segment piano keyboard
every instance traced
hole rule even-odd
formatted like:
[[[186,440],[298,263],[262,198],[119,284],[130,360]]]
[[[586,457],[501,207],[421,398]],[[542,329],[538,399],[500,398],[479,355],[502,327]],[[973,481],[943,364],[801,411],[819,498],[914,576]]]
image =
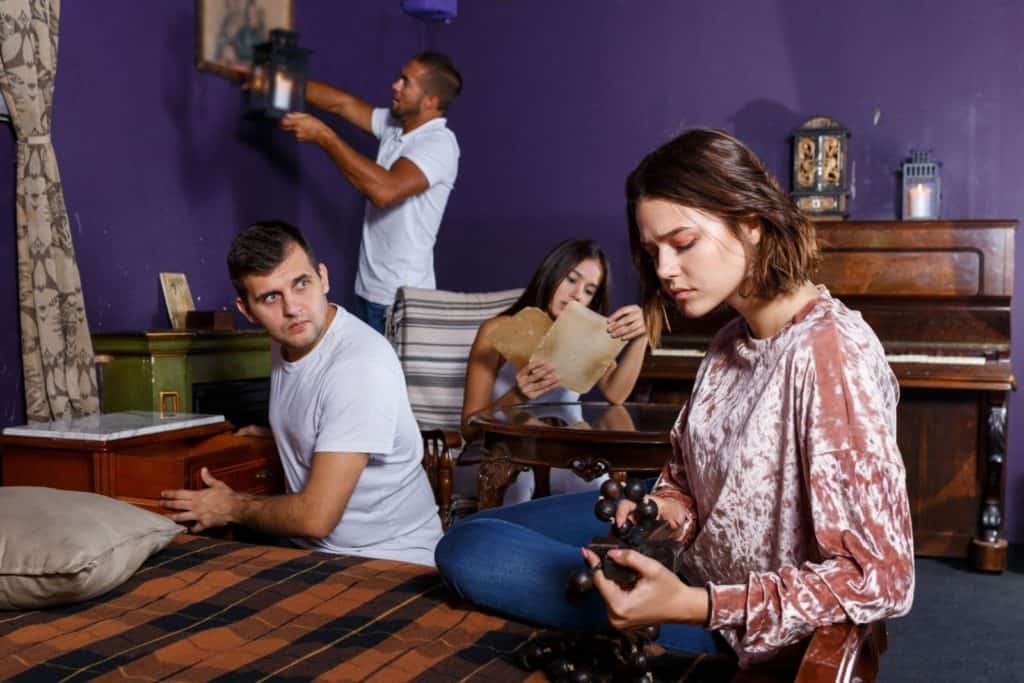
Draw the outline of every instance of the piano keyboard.
[[[975,356],[961,356],[914,354],[887,354],[886,358],[891,363],[934,364],[963,365],[984,365],[986,361],[985,357]],[[666,356],[700,358],[705,355],[705,351],[698,349],[672,348],[658,348],[651,351],[653,356]]]

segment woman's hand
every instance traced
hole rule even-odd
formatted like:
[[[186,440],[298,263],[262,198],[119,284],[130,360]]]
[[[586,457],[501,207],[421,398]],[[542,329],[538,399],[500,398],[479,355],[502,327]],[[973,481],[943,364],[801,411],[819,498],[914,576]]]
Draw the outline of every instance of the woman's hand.
[[[683,522],[686,514],[682,504],[673,499],[655,495],[649,495],[644,497],[655,502],[658,508],[658,514],[657,519],[665,521],[673,531],[678,529]],[[623,496],[619,500],[615,517],[615,525],[621,527],[629,518],[634,524],[637,522],[634,513],[637,504]]]
[[[518,389],[528,400],[532,400],[558,386],[560,380],[553,367],[542,361],[531,361],[516,373],[516,381]]]
[[[674,623],[707,624],[709,607],[708,595],[705,589],[688,586],[659,562],[634,550],[618,549],[609,551],[608,556],[618,564],[634,570],[638,575],[638,581],[631,589],[625,590],[598,570],[594,572],[594,584],[607,604],[609,623],[619,631],[653,624]],[[593,567],[599,564],[600,560],[596,554],[584,548],[583,554],[588,564]]]
[[[630,341],[647,335],[646,326],[641,308],[636,305],[628,305],[618,309],[609,316],[607,331],[610,336],[626,341]]]

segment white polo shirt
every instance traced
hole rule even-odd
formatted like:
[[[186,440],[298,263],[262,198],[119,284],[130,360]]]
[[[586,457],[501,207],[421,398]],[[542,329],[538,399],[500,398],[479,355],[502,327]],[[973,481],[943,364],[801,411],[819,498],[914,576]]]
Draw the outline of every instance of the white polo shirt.
[[[337,527],[324,539],[292,538],[299,546],[337,553],[392,559],[433,566],[434,549],[442,533],[433,494],[421,463],[423,452],[422,439],[408,401],[405,382],[397,357],[386,339],[339,306],[337,314],[316,347],[296,362],[285,361],[276,342],[272,349],[270,423],[282,463],[288,492],[302,491],[308,479],[313,458],[321,452],[366,453],[370,456]]]
[[[399,121],[386,108],[376,108],[372,116],[372,131],[380,141],[376,163],[388,170],[400,158],[405,157],[415,164],[425,176],[429,184],[426,190],[385,209],[379,209],[367,200],[364,220],[355,291],[362,298],[381,305],[391,305],[400,286],[436,289],[433,251],[443,214],[457,175],[460,152],[455,135],[446,125],[446,118],[433,119],[404,135]]]

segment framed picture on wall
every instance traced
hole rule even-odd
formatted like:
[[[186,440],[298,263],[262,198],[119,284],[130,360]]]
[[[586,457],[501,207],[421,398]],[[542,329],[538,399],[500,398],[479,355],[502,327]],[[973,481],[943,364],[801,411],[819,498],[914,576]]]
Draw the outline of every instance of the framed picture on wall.
[[[160,280],[166,306],[170,320],[173,329],[186,329],[186,317],[188,312],[194,310],[194,304],[185,273],[161,272]]]
[[[237,78],[237,74],[231,70],[235,66],[249,66],[252,61],[252,49],[255,44],[266,41],[270,30],[276,28],[293,29],[293,0],[196,0],[196,68],[232,78]]]

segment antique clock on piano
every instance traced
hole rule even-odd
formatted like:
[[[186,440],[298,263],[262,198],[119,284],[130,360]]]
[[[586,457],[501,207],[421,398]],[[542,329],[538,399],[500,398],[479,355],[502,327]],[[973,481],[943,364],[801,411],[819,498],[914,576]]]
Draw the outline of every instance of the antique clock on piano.
[[[848,131],[832,118],[816,117],[807,121],[793,133],[793,188],[791,195],[800,210],[813,218],[824,220],[841,220],[848,215],[847,206],[849,194],[847,171],[847,143]]]

